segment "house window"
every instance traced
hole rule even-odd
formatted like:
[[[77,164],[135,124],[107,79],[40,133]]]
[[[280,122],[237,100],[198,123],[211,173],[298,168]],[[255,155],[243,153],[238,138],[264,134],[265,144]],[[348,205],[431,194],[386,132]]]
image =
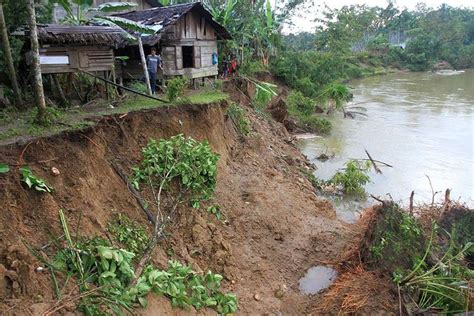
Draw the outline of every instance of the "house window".
[[[69,56],[54,56],[40,55],[40,64],[43,65],[68,65],[69,63]]]
[[[194,66],[194,46],[182,46],[183,67],[184,68],[193,68]]]

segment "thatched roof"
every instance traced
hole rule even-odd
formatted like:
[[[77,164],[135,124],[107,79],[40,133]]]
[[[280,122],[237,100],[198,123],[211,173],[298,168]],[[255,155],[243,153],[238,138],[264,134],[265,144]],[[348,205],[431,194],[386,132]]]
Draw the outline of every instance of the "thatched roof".
[[[167,28],[174,24],[179,19],[189,12],[193,11],[204,17],[212,26],[215,29],[218,39],[231,39],[231,36],[225,28],[215,21],[209,11],[206,10],[200,2],[196,2],[192,3],[182,4],[163,7],[158,7],[145,10],[128,12],[114,15],[116,16],[128,19],[145,25],[152,26],[156,31],[155,35],[148,36],[144,36],[143,39],[144,44],[151,45],[155,45],[161,37],[161,33],[165,32]]]
[[[38,26],[38,38],[41,44],[51,44],[74,45],[96,45],[114,47],[124,46],[127,42],[124,31],[118,27],[100,26],[77,26],[65,25],[43,24]],[[28,31],[27,29],[19,32],[15,32],[15,35],[25,35]]]

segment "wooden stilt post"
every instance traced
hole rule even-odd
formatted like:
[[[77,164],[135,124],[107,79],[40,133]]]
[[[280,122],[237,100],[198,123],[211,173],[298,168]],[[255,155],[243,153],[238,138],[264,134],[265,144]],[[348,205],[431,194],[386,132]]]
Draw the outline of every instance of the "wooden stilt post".
[[[53,74],[51,75],[54,83],[58,91],[60,99],[60,103],[63,107],[67,106],[67,102],[68,103],[63,90],[58,79],[57,74]]]
[[[109,100],[109,86],[106,80],[105,83],[105,88],[106,100]],[[104,77],[104,79],[109,79],[108,75],[108,71],[104,71],[103,75]]]

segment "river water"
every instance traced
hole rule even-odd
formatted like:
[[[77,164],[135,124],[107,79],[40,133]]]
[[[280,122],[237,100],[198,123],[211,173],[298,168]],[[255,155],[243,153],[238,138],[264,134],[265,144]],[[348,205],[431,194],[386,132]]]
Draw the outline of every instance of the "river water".
[[[394,168],[382,167],[382,174],[370,173],[371,183],[365,186],[368,193],[380,196],[390,193],[394,200],[404,203],[408,202],[411,191],[415,190],[415,202],[431,201],[432,195],[428,175],[435,191],[444,191],[436,197],[443,198],[446,187],[452,189],[451,199],[459,198],[470,205],[474,204],[474,69],[463,72],[442,73],[403,73],[367,78],[351,82],[355,99],[350,103],[365,108],[367,117],[358,115],[353,119],[343,118],[342,113],[337,113],[330,117],[333,127],[331,134],[326,137],[300,140],[300,148],[318,168],[315,175],[322,179],[328,179],[351,158],[367,158],[364,149],[367,149],[373,158],[390,164]],[[336,203],[340,212],[355,207],[350,200],[342,203]],[[334,158],[321,162],[314,158],[322,153],[335,154]]]

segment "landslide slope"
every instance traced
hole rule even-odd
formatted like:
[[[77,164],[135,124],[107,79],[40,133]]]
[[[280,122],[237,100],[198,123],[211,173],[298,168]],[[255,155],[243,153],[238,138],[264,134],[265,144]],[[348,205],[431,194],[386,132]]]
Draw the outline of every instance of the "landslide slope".
[[[41,265],[25,247],[23,241],[37,247],[48,245],[52,238],[62,234],[57,211],[63,209],[74,232],[80,219],[79,231],[86,236],[98,235],[106,238],[106,226],[109,220],[120,212],[146,225],[146,217],[127,187],[111,166],[112,162],[117,164],[129,175],[131,167],[139,162],[141,148],[152,138],[165,138],[181,133],[199,140],[208,140],[214,150],[220,154],[216,198],[221,207],[225,222],[219,221],[204,211],[181,210],[178,218],[168,230],[167,239],[160,244],[153,257],[154,263],[164,268],[171,252],[174,258],[191,265],[198,270],[211,270],[225,275],[224,288],[235,292],[239,300],[239,314],[281,313],[295,315],[311,312],[320,297],[301,295],[298,290],[298,281],[311,266],[322,263],[337,264],[348,247],[348,243],[355,234],[353,227],[338,220],[331,205],[317,197],[311,184],[301,173],[309,164],[289,138],[283,126],[256,114],[251,108],[245,108],[252,127],[252,134],[244,139],[238,136],[231,120],[225,114],[227,102],[207,105],[187,105],[171,108],[163,108],[100,118],[94,127],[34,140],[28,143],[16,143],[0,147],[0,160],[13,166],[12,170],[0,178],[0,310],[11,315],[39,314],[55,301],[49,273],[35,271]],[[21,187],[18,166],[28,164],[35,173],[53,186],[55,190],[52,194],[41,194]],[[167,300],[160,298],[151,298],[149,306],[140,312],[150,315],[192,313],[196,311],[182,312],[171,308]],[[54,177],[49,170],[53,167],[59,168],[60,175]]]

